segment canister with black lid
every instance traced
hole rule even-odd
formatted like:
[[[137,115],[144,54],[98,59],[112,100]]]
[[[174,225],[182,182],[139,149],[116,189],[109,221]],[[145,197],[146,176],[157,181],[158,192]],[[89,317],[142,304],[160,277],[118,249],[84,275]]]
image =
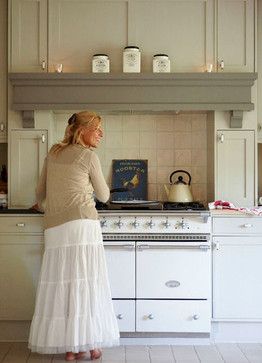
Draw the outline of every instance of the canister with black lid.
[[[169,58],[167,54],[155,54],[153,57],[153,73],[169,73],[170,71],[170,62]]]
[[[139,73],[141,69],[141,54],[138,46],[128,46],[124,48],[123,57],[123,72],[126,73]]]
[[[109,73],[110,71],[110,63],[108,55],[104,54],[95,54],[93,55],[92,64],[92,72],[95,73]]]

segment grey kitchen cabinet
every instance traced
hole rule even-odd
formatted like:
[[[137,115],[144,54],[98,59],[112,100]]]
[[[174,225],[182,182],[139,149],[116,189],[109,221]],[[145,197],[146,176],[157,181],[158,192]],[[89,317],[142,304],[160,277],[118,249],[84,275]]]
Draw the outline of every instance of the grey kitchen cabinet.
[[[239,206],[255,206],[255,135],[253,130],[246,130],[242,131],[238,130],[217,130],[215,165],[215,199],[220,199],[229,201]]]
[[[107,0],[48,0],[10,0],[9,13],[10,24],[9,35],[9,67],[10,71],[29,72],[55,71],[56,64],[63,64],[64,72],[91,72],[91,66],[92,56],[97,53],[105,53],[109,55],[111,72],[116,73],[122,72],[122,53],[125,46],[130,45],[135,45],[140,47],[142,54],[142,72],[152,72],[152,58],[155,53],[167,53],[171,61],[171,72],[201,72],[206,70],[207,64],[212,63],[215,71],[218,65],[223,59],[225,66],[225,71],[246,72],[254,72],[255,8],[255,0],[171,0],[144,0],[140,1],[128,0],[111,1]],[[46,63],[42,70],[42,61]]]
[[[262,299],[262,271],[261,266],[262,240],[261,225],[262,221],[261,217],[252,217],[240,216],[236,217],[228,216],[222,217],[214,217],[213,221],[213,318],[216,320],[235,321],[262,320],[262,313],[261,309]]]
[[[216,24],[217,24],[216,44],[217,62],[219,71],[219,65],[222,60],[224,61],[224,71],[229,72],[255,72],[255,67],[254,63],[255,55],[255,50],[254,46],[255,42],[255,0],[217,0]]]
[[[1,291],[0,298],[0,320],[31,320],[33,315],[36,291],[44,246],[43,232],[34,233],[34,225],[30,229],[30,224],[35,224],[32,220],[37,219],[40,226],[43,217],[39,216],[32,217],[23,215],[17,216],[0,216],[1,224],[8,225],[10,228],[3,233],[1,229],[0,238],[0,287]]]
[[[47,0],[11,0],[9,3],[9,71],[14,72],[42,72],[47,71],[47,8]]]
[[[6,42],[7,36],[7,0],[0,2],[0,55],[1,53],[0,60],[0,143],[7,141],[7,134],[6,130],[7,124],[6,119],[7,121],[7,77],[6,73],[7,65],[7,40]]]
[[[43,163],[48,151],[48,147],[47,138],[48,134],[47,130],[11,130],[9,154],[9,199],[9,207],[14,208],[27,208],[32,206],[35,202],[35,189],[42,169]]]

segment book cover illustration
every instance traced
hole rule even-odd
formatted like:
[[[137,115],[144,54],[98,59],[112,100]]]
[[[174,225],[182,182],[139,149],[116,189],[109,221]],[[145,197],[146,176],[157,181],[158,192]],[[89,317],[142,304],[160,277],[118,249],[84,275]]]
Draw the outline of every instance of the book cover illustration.
[[[117,201],[124,200],[122,201],[139,200],[147,200],[148,192],[147,187],[148,179],[148,175],[147,160],[126,159],[122,160],[113,160],[112,177],[112,188],[126,188],[127,190],[123,192],[116,192],[112,194],[112,201]]]

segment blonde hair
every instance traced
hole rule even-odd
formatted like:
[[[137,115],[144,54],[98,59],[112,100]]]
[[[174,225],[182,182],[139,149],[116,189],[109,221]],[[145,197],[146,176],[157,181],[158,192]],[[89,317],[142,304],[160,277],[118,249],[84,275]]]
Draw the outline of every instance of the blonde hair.
[[[78,113],[74,113],[68,120],[68,125],[65,130],[64,139],[60,142],[52,146],[50,153],[56,154],[64,149],[70,145],[75,144],[80,144],[86,147],[89,147],[82,141],[82,132],[83,128],[91,129],[95,128],[101,124],[101,117],[94,112],[88,111],[83,111]]]

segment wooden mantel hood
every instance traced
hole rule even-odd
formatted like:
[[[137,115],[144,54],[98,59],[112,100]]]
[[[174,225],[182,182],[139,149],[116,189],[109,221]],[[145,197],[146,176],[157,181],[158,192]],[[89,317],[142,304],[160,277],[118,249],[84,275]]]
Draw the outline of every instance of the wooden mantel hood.
[[[128,111],[159,112],[174,112],[180,110],[210,110],[231,111],[231,127],[241,127],[243,111],[249,111],[254,109],[254,105],[251,101],[251,88],[257,78],[257,73],[185,73],[153,74],[108,74],[50,73],[9,73],[9,79],[13,87],[12,100],[12,109],[23,111],[24,118],[28,119],[33,112],[28,111],[49,109],[53,110],[92,109],[100,111],[109,111],[124,112]]]

